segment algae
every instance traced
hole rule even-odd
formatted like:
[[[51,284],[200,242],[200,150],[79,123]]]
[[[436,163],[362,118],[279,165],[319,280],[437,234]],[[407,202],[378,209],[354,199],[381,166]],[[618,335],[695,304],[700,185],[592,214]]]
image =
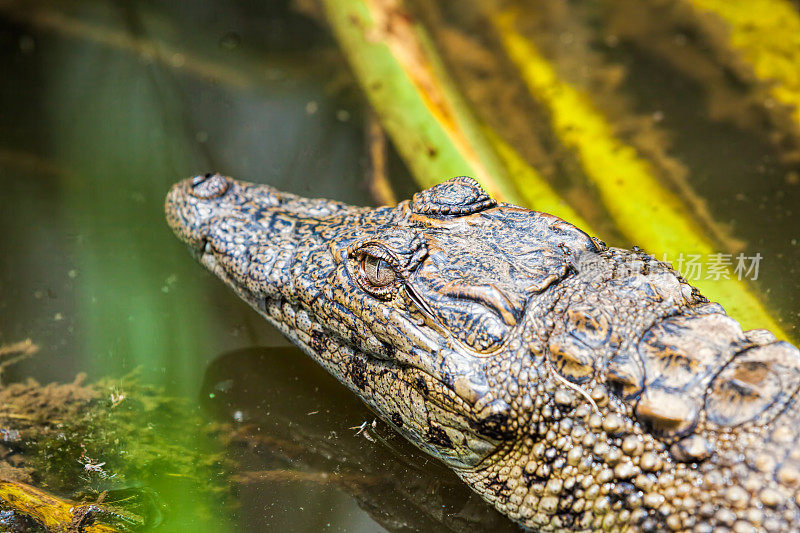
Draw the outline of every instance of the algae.
[[[157,478],[171,479],[204,498],[212,497],[223,505],[217,512],[223,512],[231,487],[228,481],[232,463],[221,453],[207,452],[214,442],[219,448],[227,433],[225,426],[204,421],[197,406],[184,399],[165,396],[158,388],[141,383],[135,375],[88,384],[81,373],[73,382],[42,385],[32,379],[3,385],[0,389],[0,508],[9,513],[7,521],[33,520],[49,530],[57,530],[67,520],[89,524],[104,523],[109,529],[98,526],[85,531],[119,531],[152,527],[162,521],[166,509],[155,487]],[[32,347],[19,342],[16,348]],[[205,444],[198,441],[198,435],[207,440]],[[6,347],[0,353],[14,353]]]

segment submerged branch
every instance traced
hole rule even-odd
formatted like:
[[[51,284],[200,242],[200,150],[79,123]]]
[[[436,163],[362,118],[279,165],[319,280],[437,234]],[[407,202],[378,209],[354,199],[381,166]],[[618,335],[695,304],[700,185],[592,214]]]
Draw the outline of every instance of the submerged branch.
[[[122,516],[116,510],[106,509],[101,503],[95,504],[81,504],[60,498],[32,486],[19,482],[0,478],[0,508],[30,517],[49,531],[79,532],[86,533],[118,533],[125,530],[114,526],[97,522],[97,518],[104,515]]]
[[[406,13],[400,3],[388,0],[353,1],[345,0],[324,0],[327,19],[347,56],[370,102],[420,186],[429,187],[456,175],[472,175],[493,197],[514,203],[522,203],[518,190],[512,185],[498,156],[482,133],[478,123],[446,72],[423,29]]]
[[[393,206],[397,204],[397,200],[388,177],[388,152],[386,135],[382,128],[374,112],[367,112],[366,127],[367,150],[369,158],[369,163],[367,180],[369,189],[372,196],[379,205]]]
[[[2,373],[5,368],[31,356],[38,352],[39,348],[30,338],[25,340],[5,345],[0,345],[0,378],[2,378]]]

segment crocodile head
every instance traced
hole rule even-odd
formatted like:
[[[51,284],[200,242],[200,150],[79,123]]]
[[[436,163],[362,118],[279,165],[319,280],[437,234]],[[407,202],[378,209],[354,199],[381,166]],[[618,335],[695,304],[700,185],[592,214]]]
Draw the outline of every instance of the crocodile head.
[[[800,455],[791,445],[800,435],[800,417],[793,401],[800,384],[800,352],[763,331],[744,332],[717,304],[710,304],[669,267],[639,252],[611,249],[557,217],[495,202],[470,178],[454,178],[392,208],[363,209],[332,201],[309,199],[210,173],[176,184],[167,197],[168,224],[206,266],[262,315],[364,400],[372,409],[418,447],[447,463],[484,498],[525,526],[549,529],[736,527],[788,528],[799,521]]]

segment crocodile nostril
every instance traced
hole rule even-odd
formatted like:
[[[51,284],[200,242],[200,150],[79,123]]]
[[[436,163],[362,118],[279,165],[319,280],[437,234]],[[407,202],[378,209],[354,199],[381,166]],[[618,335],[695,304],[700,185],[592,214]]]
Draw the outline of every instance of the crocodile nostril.
[[[208,174],[195,176],[191,181],[191,187],[190,194],[201,199],[211,199],[221,197],[228,189],[230,184],[227,178],[217,173],[206,173]]]

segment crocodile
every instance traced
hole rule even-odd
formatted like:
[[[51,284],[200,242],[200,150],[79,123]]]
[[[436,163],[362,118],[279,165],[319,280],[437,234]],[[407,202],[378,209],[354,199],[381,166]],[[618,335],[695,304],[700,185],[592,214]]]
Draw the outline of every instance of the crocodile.
[[[486,501],[525,528],[544,531],[570,530],[785,531],[800,529],[800,408],[800,350],[764,330],[745,330],[718,305],[705,298],[670,266],[637,249],[613,248],[555,216],[495,201],[470,177],[457,177],[418,193],[394,207],[365,208],[323,199],[309,199],[217,174],[204,174],[175,184],[166,197],[167,223],[200,261],[265,318],[363,400],[382,419],[424,452],[441,460]]]

